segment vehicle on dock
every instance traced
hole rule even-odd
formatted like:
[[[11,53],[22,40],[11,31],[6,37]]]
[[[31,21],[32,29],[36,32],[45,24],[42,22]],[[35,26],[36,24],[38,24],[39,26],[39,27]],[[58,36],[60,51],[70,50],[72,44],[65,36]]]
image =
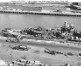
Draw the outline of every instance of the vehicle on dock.
[[[52,55],[59,54],[63,54],[63,52],[59,51],[51,50],[47,48],[44,50],[44,52]]]
[[[31,48],[23,45],[17,45],[19,46],[11,47],[11,48],[15,50],[29,50]]]
[[[6,42],[10,42],[14,43],[19,42],[19,39],[15,38],[7,37]]]
[[[45,49],[44,52],[49,54],[54,55],[56,54],[56,52],[48,49]]]

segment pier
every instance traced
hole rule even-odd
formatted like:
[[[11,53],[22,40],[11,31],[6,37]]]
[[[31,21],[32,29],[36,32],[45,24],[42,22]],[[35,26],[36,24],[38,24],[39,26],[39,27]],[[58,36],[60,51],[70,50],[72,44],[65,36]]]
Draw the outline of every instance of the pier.
[[[9,13],[22,14],[28,14],[41,15],[45,15],[58,16],[72,16],[81,17],[81,13],[77,13],[67,12],[48,12],[36,11],[17,11],[5,10],[0,10],[0,13]]]

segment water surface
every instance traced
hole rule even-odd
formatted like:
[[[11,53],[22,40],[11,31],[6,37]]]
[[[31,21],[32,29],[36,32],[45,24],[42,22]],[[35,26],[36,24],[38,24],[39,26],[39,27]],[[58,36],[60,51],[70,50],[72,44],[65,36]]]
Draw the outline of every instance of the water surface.
[[[75,29],[81,30],[81,17],[73,17],[69,16],[71,17],[67,16],[56,16],[42,15],[36,15],[22,14],[14,14],[4,13],[0,13],[0,30],[4,28],[9,27],[19,29],[21,29],[29,27],[41,26],[47,28],[53,28],[58,24],[60,26],[65,22],[63,21],[67,21],[67,22],[72,24],[77,28]]]

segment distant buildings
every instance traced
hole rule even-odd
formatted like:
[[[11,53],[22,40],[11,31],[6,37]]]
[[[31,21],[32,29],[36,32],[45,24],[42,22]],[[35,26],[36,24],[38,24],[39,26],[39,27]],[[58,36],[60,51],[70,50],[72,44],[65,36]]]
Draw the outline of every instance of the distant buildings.
[[[11,0],[11,2],[15,3],[13,2],[18,3],[46,3],[59,2],[68,2],[68,0],[38,0],[40,1],[36,0]]]

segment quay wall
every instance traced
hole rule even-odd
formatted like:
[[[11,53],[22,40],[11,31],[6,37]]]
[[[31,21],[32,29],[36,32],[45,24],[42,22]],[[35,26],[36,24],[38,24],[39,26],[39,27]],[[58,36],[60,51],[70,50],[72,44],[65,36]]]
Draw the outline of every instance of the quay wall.
[[[10,13],[23,14],[28,14],[41,15],[50,15],[54,16],[52,15],[57,16],[72,16],[81,17],[81,13],[75,13],[67,12],[69,13],[61,12],[44,12],[40,11],[42,12],[38,11],[17,11],[5,10],[0,10],[0,13]]]

